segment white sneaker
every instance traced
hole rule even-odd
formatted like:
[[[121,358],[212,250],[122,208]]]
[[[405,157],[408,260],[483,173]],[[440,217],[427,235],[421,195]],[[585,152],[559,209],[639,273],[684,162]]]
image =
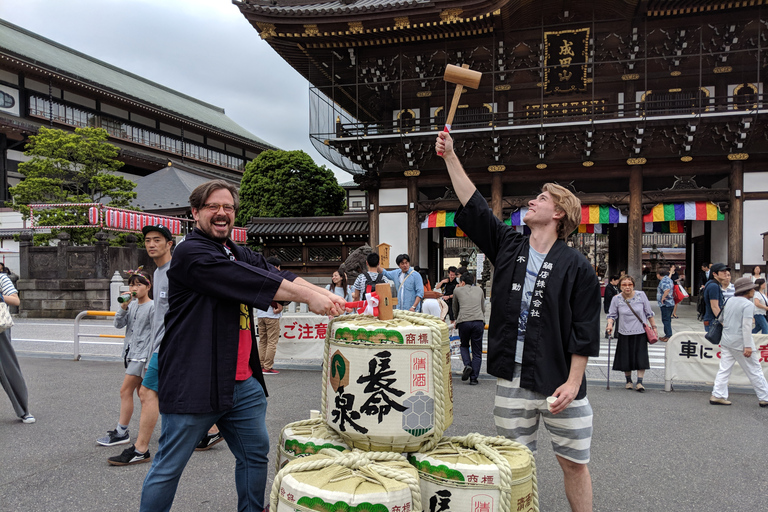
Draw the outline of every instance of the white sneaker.
[[[22,422],[26,424],[31,424],[36,422],[36,420],[34,416],[29,413],[26,413],[21,419]]]

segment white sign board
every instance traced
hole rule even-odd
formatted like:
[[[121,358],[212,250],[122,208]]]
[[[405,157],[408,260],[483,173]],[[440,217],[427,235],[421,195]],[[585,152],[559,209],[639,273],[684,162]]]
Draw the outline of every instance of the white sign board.
[[[719,367],[721,349],[719,345],[714,345],[705,339],[704,332],[686,332],[675,333],[667,343],[665,357],[666,361],[665,378],[667,390],[672,382],[678,381],[713,384]],[[764,373],[768,379],[768,335],[760,335],[755,334],[752,339]],[[739,387],[751,387],[749,380],[739,365],[735,364],[729,380],[729,385]]]
[[[323,356],[325,338],[329,321],[328,317],[309,313],[303,314],[284,314],[280,320],[280,337],[277,345],[275,359],[314,359],[321,360]]]

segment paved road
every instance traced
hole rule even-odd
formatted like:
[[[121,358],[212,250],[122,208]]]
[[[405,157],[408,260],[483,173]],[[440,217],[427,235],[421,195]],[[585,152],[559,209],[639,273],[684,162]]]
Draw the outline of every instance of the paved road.
[[[754,394],[732,394],[733,407],[708,406],[708,391],[678,391],[667,393],[656,388],[642,394],[613,386],[609,392],[602,383],[592,383],[589,394],[596,415],[591,470],[594,479],[595,511],[610,512],[652,510],[684,512],[715,512],[756,509],[764,506],[765,455],[768,451],[768,409],[759,408]],[[136,511],[142,482],[150,464],[127,467],[110,467],[105,460],[123,449],[98,447],[94,440],[115,423],[119,405],[118,390],[124,372],[119,362],[87,360],[75,361],[45,357],[20,357],[30,390],[32,409],[39,422],[27,426],[16,420],[6,398],[0,396],[0,438],[3,442],[3,461],[0,472],[0,511]],[[208,452],[194,454],[183,476],[173,511],[227,511],[235,509],[234,460],[223,442]],[[284,424],[308,417],[309,409],[319,409],[321,373],[317,371],[286,370],[268,378],[269,400],[268,425],[273,447]],[[467,386],[455,377],[455,418],[446,435],[464,435],[471,432],[495,435],[492,415],[494,382],[483,378],[478,386]],[[562,488],[562,476],[543,430],[537,462],[542,511],[568,511]],[[130,426],[132,436],[137,435],[138,407]],[[156,452],[159,425],[149,449]],[[270,483],[275,470],[270,466]]]
[[[649,390],[643,394],[623,389],[621,372],[611,372],[611,391],[606,390],[606,360],[597,360],[588,368],[589,394],[595,413],[592,470],[595,495],[595,510],[608,512],[648,510],[714,512],[760,508],[764,502],[765,454],[768,449],[768,409],[759,409],[754,393],[732,390],[732,407],[709,406],[709,388],[682,388],[670,393],[663,392],[663,368],[650,369],[645,377]],[[30,390],[32,412],[38,417],[38,423],[24,426],[16,419],[8,401],[0,396],[0,440],[4,441],[0,480],[0,511],[78,511],[137,510],[141,484],[150,464],[121,468],[109,466],[105,459],[120,452],[123,447],[107,448],[97,446],[94,440],[115,425],[119,404],[118,391],[124,372],[119,360],[120,340],[104,340],[118,345],[83,345],[83,352],[93,350],[79,362],[71,361],[72,320],[20,320],[12,332]],[[194,454],[181,482],[174,510],[187,511],[235,510],[236,500],[233,480],[234,460],[223,442],[208,452]],[[320,371],[283,370],[281,374],[267,377],[269,397],[268,425],[273,447],[284,424],[308,417],[309,409],[320,409]],[[446,435],[463,435],[473,431],[494,436],[493,414],[494,380],[487,376],[471,388],[455,378],[455,418]],[[542,512],[569,510],[562,489],[562,477],[545,433],[542,429],[537,460]],[[674,322],[675,329],[700,329],[692,305],[680,309],[681,319]],[[109,322],[87,319],[81,330],[94,333],[116,333]],[[139,402],[130,426],[132,438],[137,434]],[[159,424],[149,450],[156,452]],[[40,339],[68,341],[64,343],[36,342]],[[275,470],[270,466],[270,483]]]

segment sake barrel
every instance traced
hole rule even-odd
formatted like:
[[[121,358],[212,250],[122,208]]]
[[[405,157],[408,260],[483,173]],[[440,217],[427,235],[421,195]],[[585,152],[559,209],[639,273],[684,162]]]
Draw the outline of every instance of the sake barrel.
[[[422,508],[418,475],[417,471],[402,454],[382,452],[365,452],[354,450],[342,453],[326,452],[297,459],[288,463],[275,477],[270,496],[270,510],[279,512],[314,511],[364,512],[378,512],[405,511],[420,512]]]
[[[349,446],[363,450],[405,452],[412,452],[433,447],[453,420],[453,393],[450,362],[450,350],[447,324],[430,315],[395,310],[393,320],[383,321],[368,315],[348,315],[335,319],[329,324],[326,335],[323,370],[322,408],[321,412],[326,423],[337,432]]]
[[[434,449],[421,453],[412,453],[408,460],[418,469],[424,510],[441,510],[503,512],[539,512],[539,505],[535,461],[532,453],[526,446],[502,437],[489,437],[478,434],[471,434],[461,437],[447,437],[440,441]]]
[[[342,451],[350,449],[335,431],[327,426],[321,418],[316,418],[294,422],[287,425],[282,429],[277,447],[276,472],[294,459],[316,454],[325,449]]]

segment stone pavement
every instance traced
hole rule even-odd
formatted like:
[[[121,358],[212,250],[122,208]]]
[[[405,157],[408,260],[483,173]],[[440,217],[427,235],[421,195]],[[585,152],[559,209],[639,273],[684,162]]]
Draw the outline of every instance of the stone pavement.
[[[603,381],[592,381],[588,392],[595,412],[592,460],[590,467],[594,484],[595,510],[604,512],[637,511],[716,512],[762,508],[765,498],[765,455],[768,451],[768,408],[759,408],[754,393],[732,393],[732,407],[708,405],[709,390],[680,390],[668,393],[656,387],[643,394],[613,386],[607,392]],[[0,395],[0,438],[3,442],[3,461],[0,467],[0,511],[137,511],[142,483],[150,464],[122,467],[109,467],[105,458],[120,453],[125,446],[109,448],[98,446],[94,440],[116,424],[119,404],[118,392],[124,370],[120,362],[21,356],[20,360],[30,391],[31,410],[39,422],[27,426],[16,419],[7,399]],[[182,478],[173,511],[235,511],[234,459],[223,442],[209,451],[194,453]],[[283,370],[280,374],[266,377],[270,394],[267,420],[273,447],[284,424],[308,417],[309,409],[320,409],[320,371]],[[493,415],[494,383],[490,378],[481,379],[479,386],[469,386],[454,377],[455,418],[446,435],[464,435],[471,432],[494,435]],[[541,511],[568,511],[562,485],[562,475],[543,429],[537,461]],[[139,404],[129,427],[134,439],[138,428]],[[149,450],[156,453],[159,424]],[[275,472],[270,466],[270,485]]]

